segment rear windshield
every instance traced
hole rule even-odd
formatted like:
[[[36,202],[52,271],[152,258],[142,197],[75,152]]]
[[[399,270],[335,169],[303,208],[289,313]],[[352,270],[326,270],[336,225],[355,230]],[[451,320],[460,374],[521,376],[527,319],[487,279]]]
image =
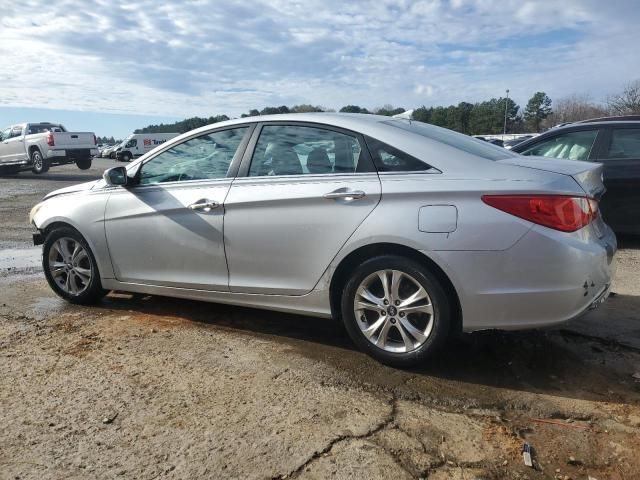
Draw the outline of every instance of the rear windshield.
[[[472,137],[446,129],[417,121],[413,121],[396,119],[396,120],[383,121],[382,123],[408,131],[448,145],[462,151],[493,161],[501,160],[518,156],[506,149]]]
[[[62,125],[50,124],[30,124],[28,130],[27,134],[35,134],[49,132],[64,132],[66,131]]]

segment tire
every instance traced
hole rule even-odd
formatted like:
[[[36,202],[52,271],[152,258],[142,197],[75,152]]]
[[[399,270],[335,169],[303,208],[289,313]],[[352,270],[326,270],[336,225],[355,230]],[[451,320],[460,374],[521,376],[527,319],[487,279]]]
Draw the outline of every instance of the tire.
[[[45,173],[49,170],[50,164],[48,160],[42,156],[41,152],[37,148],[32,150],[31,154],[32,170],[33,174],[40,174]]]
[[[380,362],[395,367],[410,367],[423,363],[445,343],[448,335],[452,308],[445,291],[435,275],[415,261],[397,255],[383,255],[368,260],[357,267],[346,283],[341,300],[341,311],[344,324],[351,338],[360,349]],[[386,280],[388,293],[386,295],[382,282],[383,276]],[[393,283],[400,285],[393,295]],[[412,303],[406,301],[415,294],[416,298]],[[365,298],[360,294],[365,288],[367,292]],[[412,307],[411,311],[406,311],[407,307]]]
[[[61,227],[53,230],[46,237],[43,247],[42,263],[47,281],[56,294],[71,303],[78,304],[91,304],[97,302],[106,295],[107,291],[102,288],[99,272],[95,258],[87,243],[80,233],[71,227]]]
[[[111,159],[115,159],[117,158],[115,153],[113,152],[109,154],[109,158]]]
[[[88,159],[80,159],[75,162],[78,168],[82,170],[87,170],[87,169],[91,168],[92,163],[92,159],[90,158],[86,158]]]
[[[128,152],[124,152],[121,157],[123,162],[130,162],[132,157],[130,153]]]

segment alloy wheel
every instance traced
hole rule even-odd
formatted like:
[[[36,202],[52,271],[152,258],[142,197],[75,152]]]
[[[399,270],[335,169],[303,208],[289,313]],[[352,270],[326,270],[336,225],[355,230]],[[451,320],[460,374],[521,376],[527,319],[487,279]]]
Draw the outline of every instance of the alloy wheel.
[[[355,318],[362,333],[372,344],[386,351],[396,353],[405,353],[415,350],[425,343],[431,334],[434,323],[434,311],[430,296],[426,290],[413,276],[398,270],[381,270],[368,275],[357,288],[354,303]]]
[[[51,276],[60,289],[71,295],[79,295],[85,291],[89,286],[92,276],[92,268],[91,261],[87,252],[81,243],[74,239],[69,237],[61,237],[54,242],[49,250],[48,261],[48,265]]]

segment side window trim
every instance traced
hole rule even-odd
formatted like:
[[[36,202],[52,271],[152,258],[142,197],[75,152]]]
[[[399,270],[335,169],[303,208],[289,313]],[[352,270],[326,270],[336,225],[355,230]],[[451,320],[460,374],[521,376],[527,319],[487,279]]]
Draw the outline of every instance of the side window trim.
[[[356,138],[361,148],[361,161],[366,162],[368,171],[362,172],[335,172],[323,174],[310,174],[279,176],[269,177],[275,179],[304,177],[309,178],[315,178],[331,176],[332,177],[348,175],[358,175],[376,173],[374,164],[366,145],[365,138],[361,133],[326,124],[315,122],[291,121],[270,121],[266,120],[258,123],[252,134],[240,163],[240,167],[236,176],[237,178],[248,177],[251,163],[262,129],[266,126],[297,126],[321,129],[338,133]],[[264,177],[251,177],[254,178],[266,178]]]
[[[197,133],[185,138],[178,142],[172,143],[169,141],[163,143],[163,148],[152,156],[143,159],[132,166],[135,170],[135,177],[139,177],[141,171],[145,164],[151,161],[172,148],[198,137],[217,133],[227,130],[243,128],[247,129],[233,157],[227,173],[226,177],[205,179],[184,180],[168,182],[145,184],[136,184],[129,188],[138,189],[163,188],[171,186],[191,185],[203,183],[230,181],[235,178],[238,167],[243,155],[256,127],[256,123],[242,123],[240,124],[227,126]]]

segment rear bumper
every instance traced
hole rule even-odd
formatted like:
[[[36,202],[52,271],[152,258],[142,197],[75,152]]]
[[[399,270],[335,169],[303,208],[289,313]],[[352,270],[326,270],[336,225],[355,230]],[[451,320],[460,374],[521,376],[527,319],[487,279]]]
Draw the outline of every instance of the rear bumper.
[[[509,330],[544,327],[569,321],[602,304],[609,294],[616,269],[615,253],[617,249],[616,239],[610,228],[602,223],[598,229],[592,225],[571,234],[556,231],[536,225],[518,242],[510,249],[503,251],[477,252],[437,252],[440,259],[456,285],[463,313],[463,329],[467,331],[496,328]]]
[[[52,158],[65,157],[71,160],[86,158],[97,155],[98,151],[97,149],[88,149],[52,149],[47,152],[47,157]]]

